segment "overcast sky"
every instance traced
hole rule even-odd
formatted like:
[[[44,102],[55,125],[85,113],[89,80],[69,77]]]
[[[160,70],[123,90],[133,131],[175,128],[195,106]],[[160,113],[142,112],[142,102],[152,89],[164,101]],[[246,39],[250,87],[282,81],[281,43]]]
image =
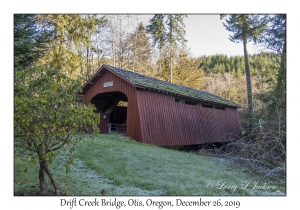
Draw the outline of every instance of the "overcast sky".
[[[243,47],[242,43],[234,43],[229,40],[229,36],[230,32],[226,30],[222,23],[220,19],[220,15],[188,15],[188,17],[184,19],[186,33],[187,45],[191,50],[192,54],[196,57],[206,55],[225,54],[229,56],[243,55]],[[154,16],[152,15],[139,15],[139,19],[145,23],[145,25],[149,24],[149,20]],[[251,41],[248,45],[248,53],[250,54],[259,53],[257,47],[254,47]]]

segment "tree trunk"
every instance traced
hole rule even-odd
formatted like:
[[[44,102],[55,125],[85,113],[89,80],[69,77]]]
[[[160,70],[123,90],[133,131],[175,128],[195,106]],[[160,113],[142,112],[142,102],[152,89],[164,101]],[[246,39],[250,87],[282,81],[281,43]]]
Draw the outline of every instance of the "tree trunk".
[[[40,188],[41,194],[44,194],[46,191],[46,175],[44,169],[43,164],[44,163],[40,162],[39,176],[40,184]]]
[[[138,26],[137,26],[135,40],[135,44],[133,56],[133,72],[135,72],[136,59],[135,61],[135,59],[137,47],[138,33]],[[138,24],[138,18],[137,20],[137,24]]]
[[[286,71],[286,34],[285,36],[283,46],[282,52],[281,55],[281,60],[280,67],[282,75],[284,75],[284,79],[285,79]]]
[[[277,94],[281,100],[282,105],[285,107],[286,107],[286,38],[284,39],[283,48],[281,54],[281,56],[280,67],[278,76],[277,81],[277,85],[276,90]]]
[[[86,59],[87,63],[87,78],[91,77],[90,76],[90,70],[89,57],[89,47],[87,47],[87,55]]]
[[[41,157],[39,161],[40,163],[39,177],[40,181],[40,186],[41,194],[47,193],[46,192],[46,173],[49,176],[51,183],[53,186],[55,190],[55,194],[58,195],[59,195],[60,191],[58,186],[53,177],[50,171],[49,170],[48,165],[46,160]]]
[[[48,166],[47,162],[45,162],[45,171],[49,177],[51,181],[51,183],[53,186],[55,190],[55,194],[58,195],[60,194],[60,191],[58,186],[52,175],[52,174],[49,169]]]
[[[122,17],[120,17],[120,23],[119,38],[119,43],[118,50],[119,48],[118,53],[119,53],[118,56],[119,68],[122,68],[121,57],[123,55],[122,52],[123,54],[122,49],[123,46],[122,41]]]
[[[173,82],[173,78],[171,77],[173,77],[172,66],[172,51],[173,37],[172,39],[173,33],[173,15],[170,15],[168,16],[170,20],[170,30],[169,34],[170,32],[169,37],[170,35],[169,40],[170,47],[169,49],[170,51],[169,50],[170,58],[170,80],[171,84]]]
[[[252,87],[251,83],[250,70],[248,60],[247,43],[247,33],[246,35],[244,28],[243,31],[243,38],[244,56],[245,67],[246,79],[247,88],[248,102],[248,107],[250,116],[254,115],[253,114],[253,108],[252,91]]]
[[[170,81],[172,84],[172,75],[173,77],[172,70],[172,56],[171,52],[172,54],[171,44],[169,49],[170,61]]]

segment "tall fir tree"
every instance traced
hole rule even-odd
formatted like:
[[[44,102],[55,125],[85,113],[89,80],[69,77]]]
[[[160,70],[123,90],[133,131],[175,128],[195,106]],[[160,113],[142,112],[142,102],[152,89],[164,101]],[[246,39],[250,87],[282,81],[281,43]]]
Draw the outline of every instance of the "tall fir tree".
[[[160,14],[156,14],[151,20],[150,18],[150,23],[147,27],[147,32],[152,36],[153,40],[154,46],[157,45],[160,50],[164,47],[165,43],[165,36],[166,31],[164,21],[164,16],[166,15]]]
[[[157,44],[161,52],[164,47],[168,47],[169,57],[169,66],[168,64],[170,78],[169,81],[172,82],[173,72],[172,67],[176,49],[179,44],[182,43],[186,42],[185,37],[184,39],[185,33],[185,29],[184,31],[185,25],[183,21],[183,19],[188,16],[186,15],[172,14],[165,15],[167,14],[156,14],[150,21],[150,25],[147,26],[147,30],[151,35],[154,41],[154,44]]]
[[[49,46],[51,39],[52,31],[51,29],[47,30],[38,26],[37,19],[36,15],[24,14],[15,14],[14,17],[14,69],[17,70],[25,68],[33,67],[40,58],[43,57],[46,52],[49,48]]]
[[[147,74],[147,71],[151,65],[151,50],[149,37],[147,36],[147,32],[145,27],[142,22],[140,22],[135,32],[130,36],[129,41],[135,44],[131,45],[133,46],[131,50],[131,55],[129,58],[132,64],[130,68],[131,69],[135,72],[141,73],[143,74]]]
[[[53,34],[52,41],[50,45],[50,50],[46,55],[41,62],[46,68],[55,69],[61,69],[64,73],[73,78],[83,77],[83,80],[86,80],[90,73],[89,71],[90,57],[91,49],[93,49],[92,36],[97,32],[96,27],[106,22],[103,17],[99,17],[95,15],[90,15],[86,16],[81,14],[45,14],[43,15],[38,15],[39,20],[44,28],[49,28],[53,29]]]
[[[256,40],[261,33],[265,30],[266,26],[266,21],[264,16],[256,15],[221,15],[221,19],[226,18],[225,23],[223,22],[224,27],[229,31],[234,33],[228,37],[233,42],[241,42],[242,40],[244,52],[244,58],[246,78],[247,87],[248,103],[248,107],[250,116],[252,116],[254,111],[253,110],[253,102],[252,89],[250,71],[248,57],[247,43],[253,40]]]

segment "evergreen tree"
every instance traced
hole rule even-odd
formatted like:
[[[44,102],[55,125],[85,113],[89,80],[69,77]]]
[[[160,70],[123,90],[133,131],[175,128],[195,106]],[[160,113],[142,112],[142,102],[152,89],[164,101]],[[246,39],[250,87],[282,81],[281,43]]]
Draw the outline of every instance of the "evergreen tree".
[[[241,79],[242,75],[242,73],[240,69],[238,68],[237,68],[234,73],[235,73],[235,77],[238,79]]]
[[[229,62],[227,61],[225,65],[226,69],[226,72],[231,72],[231,68]]]
[[[17,70],[24,68],[31,67],[43,56],[48,49],[49,44],[51,40],[50,39],[52,32],[51,30],[46,30],[38,26],[37,19],[35,15],[23,14],[15,14],[14,17],[14,69]]]
[[[47,15],[38,15],[39,20],[45,29],[46,28],[53,29],[53,34],[52,41],[50,45],[50,50],[41,62],[45,65],[46,68],[53,69],[61,69],[64,73],[73,78],[84,77],[83,80],[90,75],[89,68],[91,51],[93,48],[92,40],[92,36],[97,32],[96,27],[106,22],[103,17],[99,17],[95,15],[89,15],[87,16],[79,14],[51,14]]]
[[[147,70],[150,68],[151,64],[151,54],[150,41],[145,28],[142,22],[141,21],[137,29],[130,37],[130,42],[134,43],[133,46],[130,58],[129,58],[132,64],[131,69],[136,72],[144,74],[147,74]]]
[[[227,18],[223,24],[226,29],[227,30],[233,33],[233,35],[230,35],[229,38],[232,42],[238,42],[242,41],[243,42],[244,54],[244,58],[246,78],[247,87],[248,103],[249,114],[253,116],[253,106],[252,87],[251,83],[250,70],[248,58],[247,43],[248,42],[252,40],[256,40],[259,35],[263,32],[266,26],[266,20],[258,15],[229,15],[229,17]],[[225,17],[227,15],[221,15],[221,19]]]
[[[254,40],[255,44],[259,44],[264,46],[264,47],[273,51],[281,55],[286,42],[286,15],[284,14],[277,14],[275,15],[266,15],[265,17],[268,24],[268,26],[264,31],[258,38]]]
[[[180,47],[179,46],[178,53],[174,58],[174,68],[173,83],[198,89],[200,84],[200,80],[204,75],[204,73],[203,68],[199,68],[199,63],[196,59],[192,57],[190,52],[188,48],[184,45]]]
[[[156,62],[156,64],[158,68],[156,76],[160,79],[167,81],[171,80],[170,79],[170,75],[168,69],[169,71],[169,57],[168,50],[165,48],[163,48],[159,54],[159,56]]]
[[[150,21],[150,25],[147,26],[147,30],[151,35],[154,41],[154,44],[158,44],[160,51],[165,47],[167,47],[169,52],[169,68],[170,80],[168,81],[172,82],[173,72],[172,73],[173,58],[175,55],[176,48],[180,43],[184,43],[186,41],[184,37],[185,35],[185,31],[184,29],[185,25],[183,22],[183,18],[188,16],[186,15],[174,15],[172,14],[168,15],[156,14]]]
[[[158,45],[158,47],[160,50],[164,47],[165,43],[166,31],[164,21],[164,16],[166,15],[161,14],[157,14],[151,19],[150,20],[150,25],[147,26],[147,33],[148,31],[151,35],[152,36],[154,45]]]
[[[282,107],[284,111],[286,107],[286,14],[277,14],[275,15],[266,15],[268,23],[268,28],[258,38],[255,42],[257,44],[261,44],[267,48],[277,53],[280,57],[276,86],[273,93],[270,95],[274,95],[276,99],[274,101],[274,97],[267,98],[268,102],[270,105],[270,113],[274,112],[275,108]]]

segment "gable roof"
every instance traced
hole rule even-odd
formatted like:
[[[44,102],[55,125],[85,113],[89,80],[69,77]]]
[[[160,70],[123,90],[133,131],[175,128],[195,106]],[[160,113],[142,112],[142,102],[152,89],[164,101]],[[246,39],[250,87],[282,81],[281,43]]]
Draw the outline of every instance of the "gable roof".
[[[173,95],[184,98],[188,98],[196,101],[209,103],[210,104],[223,105],[221,106],[240,108],[240,106],[230,101],[215,95],[209,93],[204,91],[193,89],[188,87],[175,84],[161,80],[145,76],[134,72],[111,66],[107,65],[103,65],[82,87],[83,91],[89,88],[101,75],[101,71],[104,69],[108,70],[124,79],[128,82],[137,87],[148,89],[154,91],[161,92],[167,94]]]

